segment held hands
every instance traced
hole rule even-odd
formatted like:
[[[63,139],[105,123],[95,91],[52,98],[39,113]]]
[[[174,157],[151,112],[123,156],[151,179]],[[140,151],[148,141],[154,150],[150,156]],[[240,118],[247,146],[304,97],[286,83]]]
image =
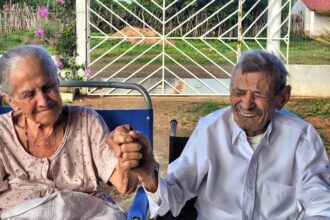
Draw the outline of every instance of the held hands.
[[[128,125],[124,125],[118,127],[109,134],[108,139],[108,143],[112,148],[115,152],[119,162],[119,166],[125,170],[130,172],[136,175],[143,183],[147,188],[151,188],[151,192],[155,184],[157,189],[157,177],[155,176],[154,169],[157,163],[155,161],[151,147],[147,138],[137,131],[135,131]]]

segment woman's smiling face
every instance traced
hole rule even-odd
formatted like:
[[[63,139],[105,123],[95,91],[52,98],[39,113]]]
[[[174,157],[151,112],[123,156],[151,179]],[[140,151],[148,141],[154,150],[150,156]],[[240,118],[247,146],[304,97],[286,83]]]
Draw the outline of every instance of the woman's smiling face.
[[[59,91],[57,79],[48,72],[47,67],[43,67],[39,61],[31,57],[27,57],[18,60],[15,64],[9,79],[9,83],[13,91],[12,97],[9,98],[9,103],[14,110],[21,110],[31,119],[37,123],[47,125],[54,123],[60,115],[62,108],[62,103]]]
[[[266,74],[259,72],[251,72],[242,74],[238,72],[239,73],[234,74],[233,78],[231,82],[230,95],[230,100],[236,123],[245,131],[248,136],[254,136],[263,133],[266,129],[276,108],[278,108],[277,102],[275,97],[273,93],[273,87],[270,76]]]

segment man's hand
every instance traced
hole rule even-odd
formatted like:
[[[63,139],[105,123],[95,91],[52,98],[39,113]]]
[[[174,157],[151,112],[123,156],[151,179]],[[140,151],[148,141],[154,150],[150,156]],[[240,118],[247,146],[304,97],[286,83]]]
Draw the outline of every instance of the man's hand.
[[[119,162],[119,164],[123,169],[132,173],[136,175],[149,191],[155,191],[157,188],[157,177],[155,174],[155,168],[157,164],[154,158],[151,146],[147,138],[137,131],[135,131],[128,125],[123,125],[125,126],[120,126],[110,133],[108,137],[108,144],[112,147],[115,152]]]

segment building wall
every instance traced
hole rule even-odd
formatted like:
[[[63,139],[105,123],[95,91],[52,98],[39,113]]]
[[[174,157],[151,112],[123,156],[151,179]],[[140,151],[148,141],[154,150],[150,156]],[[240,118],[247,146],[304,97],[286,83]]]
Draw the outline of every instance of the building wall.
[[[289,82],[292,87],[292,95],[301,97],[305,96],[314,97],[330,97],[330,65],[286,65],[289,73]]]
[[[305,5],[304,17],[305,27],[304,26],[305,32],[306,34],[312,36],[317,36],[321,35],[324,29],[326,29],[330,30],[330,16],[322,15],[317,13],[317,12],[309,10]]]
[[[304,20],[304,31],[306,35],[313,36],[318,36],[322,33],[323,29],[327,29],[330,30],[330,16],[322,15],[310,10],[301,0],[298,0],[294,5],[292,8],[292,15],[302,15]]]
[[[316,36],[318,36],[322,34],[323,31],[324,33],[324,29],[330,30],[330,16],[322,15],[316,13],[315,16],[314,31],[313,35]]]
[[[305,6],[304,5],[305,10],[304,11],[304,31],[306,35],[308,35],[312,36],[314,33],[315,14],[315,12],[310,10]]]

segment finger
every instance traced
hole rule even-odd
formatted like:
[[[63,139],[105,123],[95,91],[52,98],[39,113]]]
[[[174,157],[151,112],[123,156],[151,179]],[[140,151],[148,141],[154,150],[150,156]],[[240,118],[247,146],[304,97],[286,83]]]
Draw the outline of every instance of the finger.
[[[112,148],[115,153],[117,157],[120,157],[122,153],[121,148],[121,146],[113,141],[110,137],[108,140],[108,145]]]
[[[129,132],[134,130],[132,126],[128,124],[124,124],[126,125],[117,126],[112,132],[114,132],[118,134],[127,135]]]
[[[128,133],[129,132],[134,130],[134,129],[131,125],[127,124],[117,127],[121,130],[119,131],[122,131]]]
[[[132,142],[130,143],[126,143],[121,145],[121,152],[126,153],[134,152],[138,152],[142,149],[142,145],[138,142]]]
[[[131,131],[130,130],[129,135],[144,146],[146,146],[150,147],[149,139],[138,131]]]
[[[135,140],[131,135],[125,134],[127,135],[123,134],[125,135],[115,132],[114,132],[110,135],[110,139],[112,139],[112,141],[118,144],[130,143],[131,142],[135,141]]]
[[[128,160],[130,161],[126,161],[122,163],[122,167],[126,170],[129,170],[135,168],[139,166],[139,161],[137,160]]]
[[[134,138],[137,138],[141,136],[142,135],[139,131],[135,130],[131,130],[133,131],[129,131],[128,134]]]
[[[130,153],[123,153],[122,156],[123,162],[129,161],[132,160],[137,160],[137,161],[142,159],[142,154],[138,152],[132,152]]]
[[[131,125],[128,124],[126,125],[125,126],[128,132],[131,131],[135,130],[134,129]]]

